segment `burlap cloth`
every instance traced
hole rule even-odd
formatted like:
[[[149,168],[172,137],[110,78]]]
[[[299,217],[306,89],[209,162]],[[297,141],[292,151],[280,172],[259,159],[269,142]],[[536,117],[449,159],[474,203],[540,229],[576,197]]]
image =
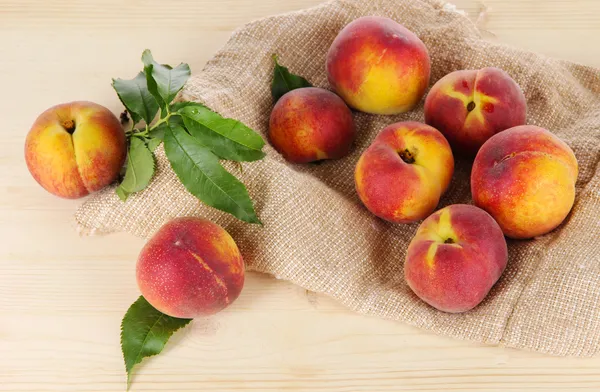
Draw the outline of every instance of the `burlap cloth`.
[[[249,268],[288,280],[310,290],[327,294],[355,311],[397,320],[452,337],[533,350],[558,355],[592,356],[600,349],[600,137],[600,70],[563,61],[485,41],[476,27],[468,19],[437,0],[335,0],[308,10],[257,20],[236,31],[222,50],[185,86],[183,97],[204,103],[222,115],[239,119],[266,137],[269,115],[273,104],[270,92],[273,64],[271,54],[277,53],[282,63],[317,86],[328,88],[324,66],[327,49],[340,29],[355,18],[366,15],[389,16],[416,33],[428,47],[432,62],[432,84],[450,71],[495,66],[504,69],[520,84],[528,100],[528,122],[551,130],[572,146],[580,165],[575,206],[563,225],[553,232],[531,241],[509,241],[509,263],[504,275],[481,305],[465,314],[446,314],[429,307],[412,293],[403,278],[403,263],[408,243],[419,225],[388,224],[369,213],[361,204],[354,189],[353,169],[360,155],[383,126],[401,120],[423,121],[423,103],[414,111],[398,116],[379,116],[355,113],[358,136],[353,152],[344,159],[316,165],[290,165],[267,143],[265,160],[244,164],[242,172],[233,165],[226,166],[246,184],[265,227],[244,223],[204,205],[186,191],[172,171],[161,147],[157,151],[158,171],[150,187],[122,203],[110,187],[90,198],[75,214],[80,228],[86,232],[126,231],[147,238],[163,223],[176,216],[193,215],[206,217],[224,226],[238,242]],[[455,203],[470,203],[469,162],[458,160],[452,185],[439,207]]]

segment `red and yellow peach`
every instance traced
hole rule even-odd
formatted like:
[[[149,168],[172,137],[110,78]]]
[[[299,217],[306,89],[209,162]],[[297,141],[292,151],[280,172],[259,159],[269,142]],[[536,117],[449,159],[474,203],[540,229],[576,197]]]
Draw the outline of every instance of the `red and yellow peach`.
[[[415,294],[425,302],[439,310],[452,313],[468,311],[478,305],[484,298],[503,273],[507,263],[507,245],[500,227],[488,213],[474,206],[457,204],[446,207],[436,212],[423,221],[408,248],[404,268],[406,281]]]
[[[244,263],[238,247],[231,236],[220,226],[204,219],[185,217],[175,219],[163,225],[145,245],[138,258],[136,273],[139,289],[147,301],[158,310],[173,317],[190,318],[214,314],[228,306],[240,295],[244,282]]]
[[[578,165],[575,155],[568,145],[550,132],[537,126],[527,125],[512,128],[493,136],[481,147],[474,161],[471,177],[471,190],[475,204],[490,213],[498,223],[507,237],[518,239],[525,239],[545,234],[557,227],[566,217],[573,206],[575,195],[575,185],[578,174]]]
[[[37,118],[27,136],[25,144],[25,158],[29,171],[37,182],[50,193],[65,198],[78,198],[101,189],[117,179],[126,156],[126,141],[124,132],[119,121],[107,108],[91,102],[79,101],[59,105],[49,108]]]
[[[408,223],[423,219],[435,209],[441,196],[449,186],[454,170],[454,160],[449,144],[441,133],[428,125],[416,122],[399,122],[391,125],[383,129],[359,159],[355,171],[356,190],[362,202],[372,213],[381,218],[395,223]]]
[[[429,83],[430,73],[430,59],[427,49],[421,40],[413,33],[393,20],[385,17],[369,16],[356,19],[343,28],[333,42],[328,52],[326,66],[329,82],[337,94],[341,96],[350,107],[365,112],[376,114],[397,114],[411,110],[421,100]]]
[[[269,138],[272,144],[283,156],[286,160],[296,163],[304,163],[327,159],[339,159],[348,154],[355,138],[355,128],[351,111],[340,97],[329,91],[321,88],[308,87],[292,90],[281,97],[274,106],[271,114],[269,128]]]
[[[425,101],[425,122],[439,130],[447,138],[455,153],[460,153],[470,156],[474,156],[485,141],[495,134],[512,127],[525,124],[526,120],[526,100],[522,91],[515,81],[505,72],[497,68],[490,67],[479,70],[464,70],[452,72],[439,80],[431,89]]]

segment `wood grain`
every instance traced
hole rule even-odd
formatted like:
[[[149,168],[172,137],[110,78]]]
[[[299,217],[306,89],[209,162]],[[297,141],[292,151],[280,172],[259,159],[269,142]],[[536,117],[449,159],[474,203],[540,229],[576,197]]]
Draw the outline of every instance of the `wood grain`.
[[[316,5],[318,0],[133,1],[101,0],[75,1],[0,1],[0,64],[2,123],[0,165],[0,333],[0,391],[124,391],[125,378],[119,344],[119,326],[123,313],[139,294],[134,279],[135,258],[144,241],[122,233],[103,237],[79,237],[70,218],[80,201],[59,200],[45,193],[30,177],[23,160],[23,138],[37,115],[48,107],[61,102],[80,99],[96,101],[119,113],[121,106],[110,85],[111,77],[132,77],[140,68],[141,50],[149,46],[159,60],[171,63],[188,62],[196,72],[241,24],[260,17]],[[550,357],[529,352],[473,344],[433,335],[399,323],[362,316],[345,310],[330,299],[264,275],[250,274],[245,290],[231,308],[212,318],[199,320],[173,337],[162,355],[145,361],[134,377],[132,390],[143,391],[370,391],[547,391],[600,390],[600,358],[584,359]],[[454,1],[476,21],[480,11],[487,8],[487,18],[478,18],[488,38],[593,66],[600,66],[600,2],[593,0],[486,1],[486,6],[471,0]]]

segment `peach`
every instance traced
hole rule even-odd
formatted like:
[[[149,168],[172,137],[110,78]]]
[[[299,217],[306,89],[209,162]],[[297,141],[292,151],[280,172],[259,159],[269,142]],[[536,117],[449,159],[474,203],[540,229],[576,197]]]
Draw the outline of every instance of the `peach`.
[[[340,97],[329,91],[321,88],[308,87],[293,90],[287,93],[278,100],[273,109],[270,117],[269,132],[269,138],[274,147],[290,162],[303,163],[327,159],[339,159],[348,154],[355,137],[355,128],[351,111]]]
[[[411,110],[421,100],[429,83],[430,73],[430,58],[426,47],[422,41],[412,32],[393,20],[385,17],[367,16],[355,20],[343,28],[334,40],[327,54],[326,67],[329,83],[350,107],[365,112],[376,114],[397,114]]]
[[[136,273],[138,286],[142,294],[149,303],[158,310],[173,317],[190,318],[214,314],[228,306],[240,295],[244,282],[244,263],[238,247],[230,235],[220,226],[207,220],[190,217],[184,217],[172,220],[161,227],[145,245],[138,258]]]
[[[471,177],[471,187],[474,203],[491,214],[498,223],[506,236],[516,239],[525,239],[545,234],[557,227],[566,217],[573,206],[575,195],[575,185],[578,174],[578,164],[573,152],[568,145],[550,132],[537,126],[528,125],[511,128],[493,136],[481,147],[474,161]]]
[[[442,132],[448,140],[455,153],[460,153],[473,157],[486,140],[495,134],[512,127],[525,124],[526,120],[526,100],[522,91],[515,81],[505,72],[497,68],[490,67],[479,70],[464,70],[452,72],[439,80],[431,89],[425,101],[425,122]]]
[[[119,121],[107,108],[91,102],[79,101],[59,105],[49,108],[37,118],[26,137],[25,148],[25,158],[29,171],[37,182],[50,193],[65,198],[78,198],[101,189],[116,180],[126,157],[126,140],[124,132]]]
[[[372,213],[381,218],[395,223],[409,223],[425,218],[435,209],[441,196],[449,186],[454,170],[454,161],[450,146],[442,134],[428,125],[416,122],[398,122],[383,129],[359,159],[355,171],[356,190],[362,202]]]
[[[485,297],[503,273],[507,263],[507,245],[501,229],[491,216],[483,210],[471,205],[456,204],[444,208],[436,212],[423,221],[408,247],[404,268],[406,281],[414,293],[425,302],[439,310],[452,313],[468,311],[478,305]]]

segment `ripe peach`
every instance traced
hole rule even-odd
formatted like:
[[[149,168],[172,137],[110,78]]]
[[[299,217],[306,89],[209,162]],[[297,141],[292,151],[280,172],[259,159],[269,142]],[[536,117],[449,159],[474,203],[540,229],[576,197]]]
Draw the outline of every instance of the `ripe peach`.
[[[341,30],[333,42],[327,54],[326,66],[329,83],[350,107],[365,112],[377,114],[398,114],[410,110],[421,100],[429,83],[430,73],[430,58],[426,47],[416,35],[398,23],[386,17],[368,16],[356,19]]]
[[[272,144],[288,161],[296,163],[304,163],[326,159],[337,159],[347,155],[355,138],[355,128],[351,111],[340,97],[329,91],[321,88],[308,87],[292,90],[281,97],[275,105],[271,114],[269,129],[269,137]]]
[[[25,147],[25,157],[28,168],[35,180],[50,193],[65,198],[78,198],[101,189],[116,180],[126,157],[126,138],[119,121],[106,107],[90,102],[78,101],[58,105],[50,108],[41,114],[35,121],[26,138]]]
[[[439,310],[452,313],[464,312],[477,306],[485,297],[504,271],[507,263],[507,245],[500,227],[488,213],[474,206],[458,204],[446,207],[436,212],[423,221],[409,245],[404,266],[406,281],[415,294],[425,302]]]
[[[471,177],[471,190],[475,204],[490,213],[499,224],[506,236],[517,239],[531,238],[547,233],[557,227],[565,218],[573,206],[575,194],[575,185],[578,173],[578,164],[573,152],[568,145],[547,130],[536,126],[527,125],[512,128],[495,135],[486,142],[478,152],[473,165]]]
[[[512,127],[525,124],[526,120],[526,100],[522,91],[515,81],[505,72],[497,68],[490,67],[479,70],[464,70],[452,72],[439,80],[431,89],[425,101],[425,122],[442,132],[448,140],[455,153],[460,153],[470,156],[474,156],[485,141],[495,134]]]
[[[442,194],[446,191],[454,172],[454,160],[449,144],[440,132],[430,126],[416,122],[399,122],[384,128],[360,158],[355,169],[356,190],[363,204],[374,214],[381,218],[392,222],[407,223],[423,219],[435,209]]]
[[[139,289],[147,301],[158,310],[170,316],[181,318],[192,318],[216,313],[229,305],[240,295],[244,282],[244,263],[238,247],[230,235],[220,226],[207,220],[190,217],[176,218],[162,226],[158,231],[145,245],[138,258],[136,273]]]

